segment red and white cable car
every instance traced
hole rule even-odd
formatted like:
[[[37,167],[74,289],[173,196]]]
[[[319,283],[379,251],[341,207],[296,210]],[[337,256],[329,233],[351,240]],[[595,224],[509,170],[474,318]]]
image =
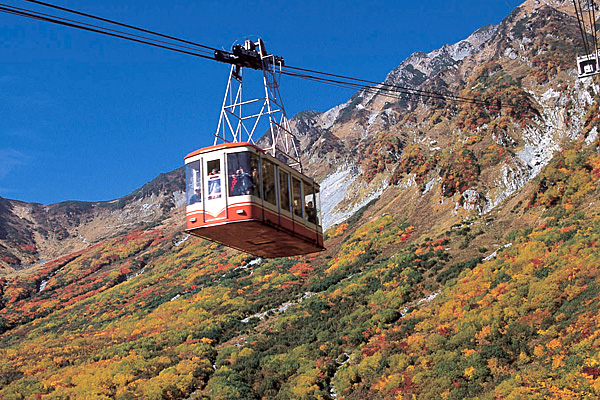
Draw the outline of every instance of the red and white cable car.
[[[249,143],[232,143],[203,148],[186,156],[187,203],[186,223],[188,232],[262,257],[278,257],[311,253],[323,250],[323,237],[318,206],[319,202],[319,186],[314,181]]]
[[[232,54],[214,56],[232,64],[231,70],[214,145],[193,152],[185,157],[187,202],[186,217],[186,232],[262,257],[279,257],[306,254],[324,250],[323,236],[321,224],[319,186],[315,181],[302,173],[299,158],[279,94],[275,68],[283,65],[283,58],[266,54],[263,41],[259,39],[257,43],[246,41],[244,46],[234,46]],[[242,100],[242,66],[263,70],[265,97],[252,100]],[[252,137],[262,116],[266,116],[269,120],[270,146],[263,150],[253,143]],[[260,106],[260,111],[250,111],[250,116],[242,114],[242,105],[247,114],[252,104]],[[244,124],[253,121],[251,130]],[[249,140],[239,141],[244,134]]]

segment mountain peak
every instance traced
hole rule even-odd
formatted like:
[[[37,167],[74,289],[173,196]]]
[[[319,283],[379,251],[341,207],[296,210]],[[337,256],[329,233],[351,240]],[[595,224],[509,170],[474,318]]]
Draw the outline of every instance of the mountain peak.
[[[22,269],[32,265],[62,256],[67,253],[82,250],[97,242],[113,236],[160,224],[172,217],[173,213],[177,215],[185,201],[184,188],[185,181],[183,167],[171,172],[159,174],[156,178],[129,194],[118,199],[100,202],[66,201],[54,204],[46,205],[4,199],[0,197],[0,269]]]
[[[558,10],[565,13],[570,14],[575,14],[572,0],[526,0],[519,8],[529,11],[540,8],[545,7],[550,7]],[[584,9],[586,11],[588,6],[586,1],[582,1]]]

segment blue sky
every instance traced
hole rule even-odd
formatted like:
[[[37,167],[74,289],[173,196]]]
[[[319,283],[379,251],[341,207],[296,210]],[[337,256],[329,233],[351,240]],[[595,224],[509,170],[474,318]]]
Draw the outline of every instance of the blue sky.
[[[68,200],[101,201],[124,196],[162,173],[182,166],[184,156],[194,150],[212,144],[229,69],[227,65],[113,38],[0,13],[0,185],[0,197],[47,204]],[[419,0],[330,1],[324,0],[288,1],[92,0],[47,0],[55,4],[208,45],[229,50],[233,43],[261,36],[270,52],[283,56],[288,65],[379,81],[414,51],[429,51],[460,40],[484,25],[498,23],[519,4],[519,0]],[[281,89],[288,116],[307,109],[324,111],[347,100],[353,92],[284,76]],[[50,10],[19,0],[5,0],[9,5],[47,12]]]

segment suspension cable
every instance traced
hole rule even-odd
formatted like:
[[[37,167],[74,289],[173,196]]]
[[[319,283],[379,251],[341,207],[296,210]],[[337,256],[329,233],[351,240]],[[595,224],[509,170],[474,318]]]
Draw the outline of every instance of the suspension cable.
[[[589,47],[588,41],[587,40],[587,36],[585,32],[585,21],[583,17],[583,11],[581,7],[581,4],[579,0],[573,0],[573,2],[579,27],[583,42],[584,47],[586,54],[587,55],[591,54]]]
[[[593,0],[585,0],[588,7],[588,17],[590,25],[591,32],[592,34],[592,38],[594,42],[593,50],[596,55],[597,55],[598,46],[596,30],[595,29],[595,21],[593,18]]]
[[[432,92],[426,95],[410,88],[396,87],[384,88],[386,87],[373,86],[319,77],[310,75],[294,73],[287,71],[283,71],[282,74],[290,76],[339,87],[363,91],[367,93],[380,95],[397,99],[404,97],[408,98],[412,96],[422,97],[450,101],[460,103],[467,103],[487,106],[491,104],[486,101],[473,98],[461,97],[453,95],[448,95]],[[504,106],[511,107],[509,104]]]
[[[166,41],[151,38],[126,32],[116,30],[100,26],[66,18],[61,17],[39,12],[36,12],[29,10],[0,3],[0,6],[14,10],[14,15],[28,16],[27,13],[30,13],[42,17],[59,20],[65,22],[76,24],[108,32],[112,32],[118,34],[150,41],[180,48],[212,55],[213,53],[207,50],[203,50]],[[46,21],[50,23],[54,21]]]
[[[214,60],[214,56],[209,56],[190,51],[184,50],[169,46],[159,44],[151,41],[153,39],[145,39],[147,40],[140,39],[124,34],[120,34],[114,33],[100,29],[69,22],[65,20],[49,17],[31,12],[20,11],[14,8],[10,8],[3,4],[0,4],[0,12],[1,12],[43,21],[87,31],[101,34],[131,41],[178,52],[194,56],[211,60]]]
[[[0,11],[11,14],[110,36],[198,57],[215,61],[223,61],[215,57],[215,52],[224,53],[213,47],[167,35],[100,17],[36,0],[23,0],[29,2],[89,18],[178,42],[187,44],[196,47],[190,47],[145,36],[138,35],[48,14],[11,6],[0,3]],[[490,101],[476,98],[450,94],[446,94],[420,89],[350,77],[342,75],[317,71],[299,67],[285,66],[285,68],[293,71],[281,71],[282,74],[326,84],[383,95],[399,99],[403,96],[413,96],[443,100],[462,103],[468,103],[486,106],[490,106]],[[582,22],[578,15],[578,22],[583,33]],[[510,106],[496,101],[495,104],[501,106]],[[584,45],[589,46],[584,35]],[[213,51],[212,55],[208,50]]]
[[[371,85],[381,86],[395,92],[407,92],[407,94],[413,94],[425,97],[433,97],[440,96],[451,97],[458,101],[463,100],[475,103],[486,104],[486,102],[478,99],[453,95],[448,96],[435,92],[425,90],[390,84],[372,81],[340,75],[306,69],[297,67],[285,66],[285,68],[316,74],[339,78],[357,82],[365,83]]]
[[[596,55],[598,52],[598,38],[597,25],[595,11],[595,2],[592,0],[588,0],[591,2],[587,4],[589,5],[591,10],[590,17],[592,22],[591,24],[594,40],[595,49]]]
[[[141,28],[131,25],[122,23],[112,20],[100,17],[94,15],[55,5],[49,3],[36,0],[22,0],[24,1],[41,5],[52,8],[62,11],[78,15],[108,23],[131,29],[165,38],[181,42],[213,51],[217,50],[216,48],[208,46],[198,43],[163,34],[153,31]]]

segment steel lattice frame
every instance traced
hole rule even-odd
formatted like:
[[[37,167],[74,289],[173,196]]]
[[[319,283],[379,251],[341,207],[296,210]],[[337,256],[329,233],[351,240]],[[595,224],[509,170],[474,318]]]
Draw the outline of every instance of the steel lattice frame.
[[[256,56],[260,58],[263,76],[264,96],[252,98],[247,100],[243,100],[243,66],[238,64],[232,64],[222,106],[214,143],[215,145],[222,141],[227,143],[248,142],[256,145],[255,136],[262,120],[268,117],[270,140],[270,145],[262,149],[274,157],[279,159],[302,173],[302,167],[295,137],[291,131],[279,90],[279,83],[282,65],[282,59],[266,52],[263,41],[259,40],[256,44],[246,40],[246,51],[255,46],[258,50]],[[260,106],[260,111],[246,115],[245,111],[253,106],[256,107]]]

